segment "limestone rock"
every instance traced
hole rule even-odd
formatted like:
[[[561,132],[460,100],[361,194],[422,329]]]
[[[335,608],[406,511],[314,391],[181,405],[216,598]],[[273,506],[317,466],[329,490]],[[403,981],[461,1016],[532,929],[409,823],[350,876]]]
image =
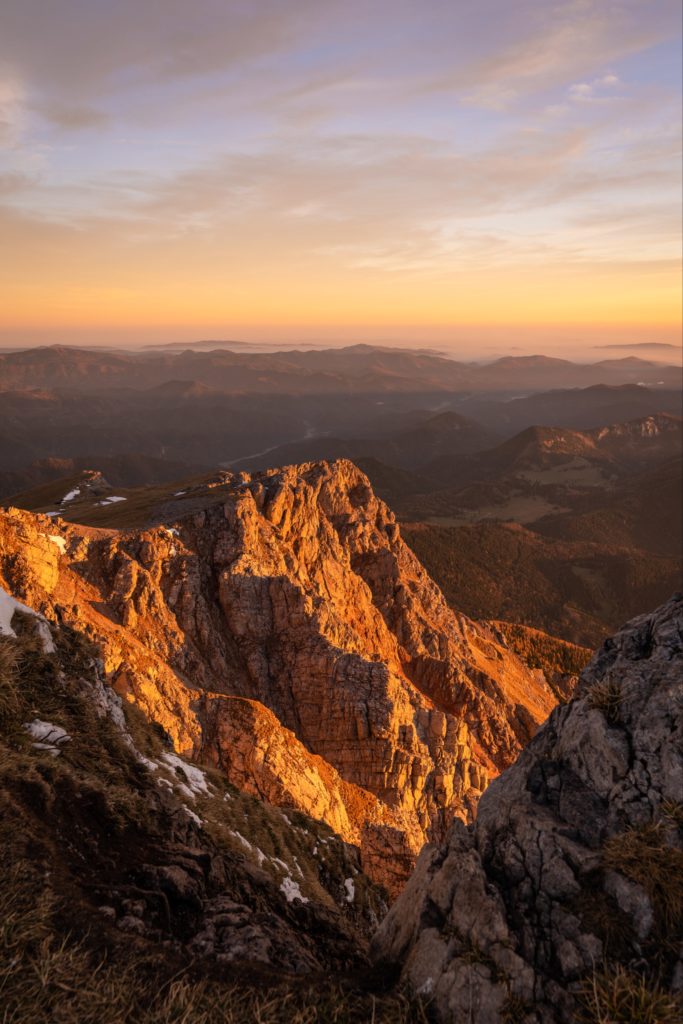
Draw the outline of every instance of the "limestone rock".
[[[225,501],[172,524],[127,533],[87,528],[13,509],[0,515],[0,576],[10,593],[46,615],[86,632],[101,645],[107,679],[121,696],[138,704],[171,738],[178,752],[220,766],[235,783],[272,801],[299,808],[326,821],[346,839],[363,847],[368,870],[396,892],[425,840],[440,841],[455,818],[470,822],[480,794],[494,775],[509,765],[556,703],[541,674],[531,671],[487,629],[453,612],[401,537],[392,512],[374,496],[368,480],[350,461],[332,463],[313,463],[250,476],[224,474]],[[396,854],[389,866],[377,852],[380,834]]]
[[[385,919],[373,943],[376,959],[402,963],[405,976],[418,991],[431,994],[437,1021],[501,1024],[511,1019],[546,1024],[567,1024],[578,1019],[581,988],[603,962],[650,969],[672,988],[682,973],[680,951],[683,947],[683,844],[679,827],[683,805],[683,596],[679,595],[652,614],[635,619],[605,644],[582,674],[574,701],[556,709],[515,763],[490,785],[480,801],[476,824],[468,828],[456,822],[443,846],[424,848],[410,882]]]

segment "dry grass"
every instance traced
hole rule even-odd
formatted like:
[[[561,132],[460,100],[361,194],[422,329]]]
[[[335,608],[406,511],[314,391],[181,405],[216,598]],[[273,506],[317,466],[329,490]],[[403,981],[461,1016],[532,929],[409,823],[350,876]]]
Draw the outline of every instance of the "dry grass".
[[[618,965],[595,972],[582,988],[581,999],[584,1009],[581,1020],[587,1024],[679,1024],[683,1018],[683,1003],[675,996],[640,975],[633,973]]]
[[[683,804],[672,800],[664,800],[660,806],[660,812],[664,823],[678,829],[683,829]]]
[[[615,899],[607,893],[599,886],[585,885],[571,903],[571,909],[579,916],[583,929],[598,937],[603,945],[603,952],[606,957],[622,960],[627,960],[634,955],[637,945],[631,918],[618,905]]]
[[[604,867],[617,871],[642,887],[649,896],[655,913],[658,930],[661,935],[676,936],[683,924],[683,852],[667,843],[667,829],[660,821],[641,828],[632,828],[610,838],[603,847],[602,860]]]
[[[58,663],[55,656],[44,654],[42,642],[35,631],[35,620],[28,616],[15,613],[13,625],[17,632],[17,637],[0,636],[0,724],[5,731],[15,731],[24,717],[32,711],[33,707],[44,701],[58,683],[57,672]]]
[[[154,930],[145,939],[124,934],[97,913],[100,889],[116,898],[118,883],[126,890],[127,871],[173,838],[168,815],[181,809],[183,798],[165,810],[158,779],[164,774],[175,787],[181,786],[172,769],[148,772],[111,721],[97,716],[92,700],[98,653],[87,639],[62,628],[55,630],[56,654],[45,655],[29,621],[16,623],[18,637],[0,639],[0,856],[0,1021],[4,1024],[330,1024],[427,1024],[426,1010],[400,991],[388,991],[391,979],[367,975],[362,956],[344,953],[333,963],[354,963],[353,973],[295,977],[274,969],[261,969],[257,979],[249,965],[220,966],[215,960],[190,958],[180,943],[164,944]],[[242,875],[234,853],[243,855],[253,870],[257,846],[268,858],[275,889],[266,881],[261,892],[245,896],[256,913],[271,913],[270,900],[284,873],[270,858],[280,858],[316,904],[326,904],[324,921],[340,920],[342,948],[352,950],[352,933],[367,929],[375,904],[380,915],[381,895],[354,867],[354,854],[326,827],[293,810],[284,813],[232,788],[219,774],[207,770],[210,793],[187,803],[205,822],[199,842],[213,856],[229,849],[227,868],[239,900]],[[32,747],[23,724],[35,717],[60,725],[72,736],[56,757]],[[125,707],[127,723],[137,748],[159,761],[165,741],[135,708]],[[344,877],[353,877],[357,892],[353,905],[344,902]],[[334,934],[322,931],[321,942],[330,943],[330,957],[337,957]],[[253,845],[250,853],[233,833],[239,832]]]
[[[18,685],[17,676],[19,657],[19,649],[15,641],[11,638],[0,636],[0,726],[5,727],[16,719],[21,707],[21,702]]]
[[[518,1024],[525,1019],[529,1013],[533,1012],[533,1007],[527,1001],[509,992],[501,1008],[501,1024]]]
[[[365,1021],[380,1024],[428,1024],[425,1008],[402,993],[378,995],[352,989],[346,981],[322,978],[258,986],[198,975],[196,965],[165,962],[162,950],[136,948],[133,953],[123,945],[96,953],[84,942],[59,933],[54,929],[60,906],[27,867],[16,866],[0,881],[0,998],[3,1009],[2,1024],[358,1024]]]
[[[616,681],[608,680],[602,680],[591,687],[587,693],[586,698],[589,708],[602,711],[608,721],[613,724],[618,721],[623,698],[620,685]]]
[[[501,632],[510,647],[529,667],[543,670],[551,679],[554,675],[578,675],[591,659],[592,650],[559,639],[525,625],[498,620],[494,620],[491,625]]]
[[[359,921],[360,917],[377,925],[387,910],[386,894],[361,873],[358,855],[323,822],[315,821],[293,808],[281,809],[262,802],[232,786],[222,775],[209,769],[203,769],[212,789],[211,795],[197,797],[194,808],[202,819],[204,831],[209,835],[219,850],[228,850],[252,862],[259,861],[259,867],[273,878],[278,887],[287,873],[299,884],[304,895]],[[348,904],[344,880],[350,878],[354,884],[354,901]],[[244,837],[253,847],[249,850],[237,833]]]

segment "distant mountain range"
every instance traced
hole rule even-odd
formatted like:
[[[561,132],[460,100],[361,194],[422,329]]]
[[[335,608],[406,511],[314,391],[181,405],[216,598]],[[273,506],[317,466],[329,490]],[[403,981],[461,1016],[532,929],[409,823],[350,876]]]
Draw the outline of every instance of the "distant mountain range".
[[[0,494],[7,502],[99,526],[130,527],[163,520],[180,502],[179,511],[199,510],[218,493],[215,481],[239,472],[343,458],[355,461],[407,525],[436,579],[466,612],[489,619],[507,618],[553,632],[568,640],[593,644],[628,615],[664,599],[680,579],[681,528],[681,371],[633,358],[581,365],[543,356],[503,358],[485,366],[461,363],[427,352],[359,345],[337,350],[291,350],[266,353],[196,350],[127,352],[58,347],[21,351],[0,356]],[[519,579],[513,569],[518,550],[527,550],[535,568]],[[475,566],[477,547],[485,542],[501,565]],[[493,579],[499,571],[512,573],[505,601]],[[62,499],[74,489],[80,493],[65,505]]]
[[[411,431],[387,438],[384,454],[413,463],[422,455],[420,469],[408,469],[371,457],[356,459],[380,495],[393,505],[403,521],[406,538],[454,606],[479,619],[503,619],[541,629],[571,642],[592,645],[627,617],[660,600],[680,586],[682,537],[681,419],[663,414],[587,432],[532,426],[507,441],[479,453],[434,455],[470,433],[470,423],[453,414],[440,414]],[[239,467],[186,477],[163,478],[164,463],[120,458],[79,470],[76,463],[50,463],[51,480],[5,499],[5,503],[99,528],[140,529],[210,508],[224,500],[225,488],[240,480]],[[125,473],[149,473],[147,486],[125,487]],[[75,472],[54,478],[60,464]]]
[[[34,349],[0,356],[0,496],[39,481],[45,459],[81,459],[84,465],[134,456],[174,463],[168,474],[151,477],[149,482],[223,465],[251,469],[317,459],[370,457],[398,468],[417,469],[436,459],[482,451],[532,425],[559,426],[582,430],[660,413],[680,413],[681,391],[673,386],[618,383],[626,376],[647,376],[642,360],[607,360],[604,364],[583,367],[544,357],[503,359],[487,367],[474,367],[426,353],[358,346],[348,349],[257,354],[227,352],[127,353],[67,348]],[[608,382],[535,391],[544,381],[604,377]],[[657,368],[654,379],[672,383],[678,373]],[[121,483],[140,483],[135,473]]]
[[[635,343],[618,343],[595,345],[594,349],[617,350],[625,350],[629,349],[636,350],[662,350],[666,352],[680,352],[680,347],[670,343],[660,342],[639,342]]]
[[[505,357],[487,365],[464,363],[420,351],[357,345],[344,348],[315,350],[288,350],[264,353],[218,349],[211,351],[191,350],[100,351],[59,346],[29,349],[0,355],[0,388],[61,388],[106,390],[115,387],[150,388],[171,380],[193,380],[235,394],[305,394],[438,391],[505,392],[543,390],[556,387],[584,387],[594,384],[640,383],[660,387],[680,387],[680,369],[632,357],[582,364],[544,356]]]

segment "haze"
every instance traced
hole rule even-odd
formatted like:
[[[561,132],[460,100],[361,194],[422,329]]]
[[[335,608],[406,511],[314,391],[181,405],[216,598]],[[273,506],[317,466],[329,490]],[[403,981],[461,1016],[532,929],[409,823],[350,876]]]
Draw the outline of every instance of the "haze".
[[[590,359],[629,353],[670,362],[677,351],[631,346],[678,344],[680,325],[680,4],[674,0],[618,0],[406,2],[219,2],[53,0],[5,0],[0,33],[0,223],[6,249],[2,275],[0,337],[4,345],[67,343],[135,345],[210,337],[274,343],[343,344],[358,341],[435,346],[470,358],[540,351]]]

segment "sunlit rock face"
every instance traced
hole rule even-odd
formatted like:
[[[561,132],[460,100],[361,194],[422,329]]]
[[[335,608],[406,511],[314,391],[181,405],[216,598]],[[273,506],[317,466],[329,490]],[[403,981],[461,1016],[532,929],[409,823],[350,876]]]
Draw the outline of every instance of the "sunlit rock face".
[[[554,706],[555,698],[540,673],[531,671],[487,629],[453,612],[401,537],[394,515],[373,493],[367,478],[349,461],[306,464],[255,475],[226,476],[225,501],[168,525],[128,532],[92,529],[10,508],[0,516],[0,569],[7,591],[46,615],[85,630],[100,642],[107,682],[163,728],[183,754],[219,767],[238,785],[272,803],[297,807],[323,820],[348,841],[358,844],[368,872],[397,894],[425,840],[441,841],[455,818],[470,822],[484,786],[516,757]]]

